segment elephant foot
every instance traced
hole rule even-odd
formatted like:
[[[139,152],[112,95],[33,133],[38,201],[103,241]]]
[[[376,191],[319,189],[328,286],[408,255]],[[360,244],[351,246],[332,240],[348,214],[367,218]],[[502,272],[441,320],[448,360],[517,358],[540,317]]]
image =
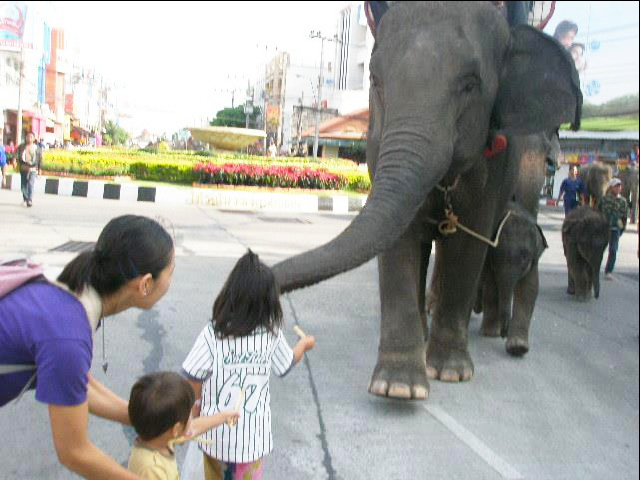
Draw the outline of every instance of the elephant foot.
[[[424,347],[414,352],[404,353],[380,353],[379,357],[370,382],[368,392],[374,395],[402,399],[424,400],[428,398],[429,392],[429,384],[427,378],[424,357]]]
[[[523,338],[519,337],[509,337],[506,343],[506,350],[510,355],[519,357],[525,355],[529,350],[529,344],[527,340]]]
[[[474,370],[474,366],[470,356],[466,349],[462,350],[452,348],[436,342],[431,338],[427,348],[426,362],[427,366],[427,376],[431,379],[438,379],[445,382],[457,382],[470,380],[473,376]]]

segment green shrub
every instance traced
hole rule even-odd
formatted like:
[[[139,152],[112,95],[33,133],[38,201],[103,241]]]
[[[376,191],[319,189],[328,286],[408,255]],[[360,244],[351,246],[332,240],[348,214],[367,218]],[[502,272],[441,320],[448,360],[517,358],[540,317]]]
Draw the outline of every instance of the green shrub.
[[[123,176],[128,175],[141,180],[188,184],[201,180],[201,174],[194,168],[197,164],[204,161],[211,166],[225,166],[223,178],[207,178],[207,182],[237,185],[247,185],[280,186],[304,188],[336,188],[359,192],[367,192],[370,187],[368,173],[357,170],[357,164],[351,160],[337,159],[286,157],[268,158],[270,157],[248,155],[244,153],[169,150],[153,152],[142,149],[126,149],[119,147],[103,147],[95,149],[79,149],[71,150],[53,149],[44,151],[43,171],[56,171],[86,175],[107,176]],[[248,175],[247,165],[268,170],[258,181],[256,175]],[[312,171],[325,173],[303,174],[274,174],[280,172]],[[237,171],[229,175],[230,165],[238,166]]]

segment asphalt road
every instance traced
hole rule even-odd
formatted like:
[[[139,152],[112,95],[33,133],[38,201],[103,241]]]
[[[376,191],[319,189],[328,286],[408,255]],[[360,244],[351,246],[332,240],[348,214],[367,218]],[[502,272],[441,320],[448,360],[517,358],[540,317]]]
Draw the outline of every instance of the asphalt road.
[[[379,311],[376,261],[310,288],[283,297],[287,338],[292,344],[296,338],[291,327],[296,322],[317,340],[316,348],[284,379],[272,378],[272,402],[275,451],[267,458],[265,479],[341,479],[348,480],[397,478],[462,479],[638,479],[639,424],[638,399],[638,236],[632,229],[621,238],[616,280],[602,283],[601,299],[579,304],[566,295],[566,271],[560,237],[561,213],[542,211],[539,219],[550,245],[541,260],[541,289],[530,334],[531,350],[522,360],[508,357],[503,340],[479,337],[479,317],[471,318],[469,347],[476,366],[473,380],[458,385],[432,381],[430,397],[425,403],[388,400],[369,395],[366,390],[377,356]],[[100,334],[96,338],[93,374],[125,398],[136,376],[159,369],[177,369],[204,324],[208,321],[213,300],[237,258],[250,246],[268,264],[326,241],[346,227],[352,216],[224,211],[208,207],[174,206],[37,195],[32,209],[21,206],[18,192],[0,191],[0,256],[9,252],[26,252],[56,271],[73,257],[73,252],[50,251],[71,241],[92,242],[109,218],[128,212],[163,218],[178,240],[175,279],[167,295],[150,311],[128,311],[106,320],[106,356],[110,365],[106,374],[101,369],[103,350]],[[0,408],[0,479],[67,479],[76,477],[58,465],[51,438],[46,409],[29,394],[17,404]],[[116,459],[126,464],[133,430],[92,417],[89,430],[92,440]],[[181,466],[194,452],[182,446],[178,453]]]

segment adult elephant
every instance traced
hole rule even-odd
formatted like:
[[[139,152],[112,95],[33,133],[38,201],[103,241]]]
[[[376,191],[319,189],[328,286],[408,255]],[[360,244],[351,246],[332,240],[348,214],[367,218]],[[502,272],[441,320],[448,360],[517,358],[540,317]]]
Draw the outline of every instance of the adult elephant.
[[[376,40],[370,63],[371,81],[367,160],[373,186],[364,209],[341,234],[327,244],[274,265],[274,270],[283,292],[310,285],[356,267],[378,255],[381,314],[379,357],[368,389],[372,394],[403,398],[427,398],[428,376],[447,381],[469,380],[474,368],[467,349],[467,326],[488,245],[461,231],[443,238],[439,234],[438,223],[445,219],[445,207],[468,228],[486,237],[492,237],[512,191],[518,165],[510,159],[509,135],[548,131],[565,122],[578,122],[581,99],[577,75],[570,55],[552,38],[524,25],[510,30],[504,17],[488,2],[417,2],[395,3],[389,9],[379,3],[365,7]],[[442,240],[436,243],[438,262],[442,267],[438,297],[426,350],[421,320],[426,266],[434,238]]]

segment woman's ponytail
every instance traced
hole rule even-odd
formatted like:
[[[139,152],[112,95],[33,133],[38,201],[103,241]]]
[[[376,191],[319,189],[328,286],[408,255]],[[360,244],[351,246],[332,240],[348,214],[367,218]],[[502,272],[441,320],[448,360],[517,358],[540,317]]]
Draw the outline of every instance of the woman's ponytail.
[[[81,253],[65,267],[58,279],[76,293],[80,293],[86,285],[90,285],[102,296],[112,294],[129,281],[149,272],[155,279],[169,263],[173,250],[173,240],[167,231],[156,221],[143,216],[125,215],[113,219],[105,226],[99,237],[93,250]]]

